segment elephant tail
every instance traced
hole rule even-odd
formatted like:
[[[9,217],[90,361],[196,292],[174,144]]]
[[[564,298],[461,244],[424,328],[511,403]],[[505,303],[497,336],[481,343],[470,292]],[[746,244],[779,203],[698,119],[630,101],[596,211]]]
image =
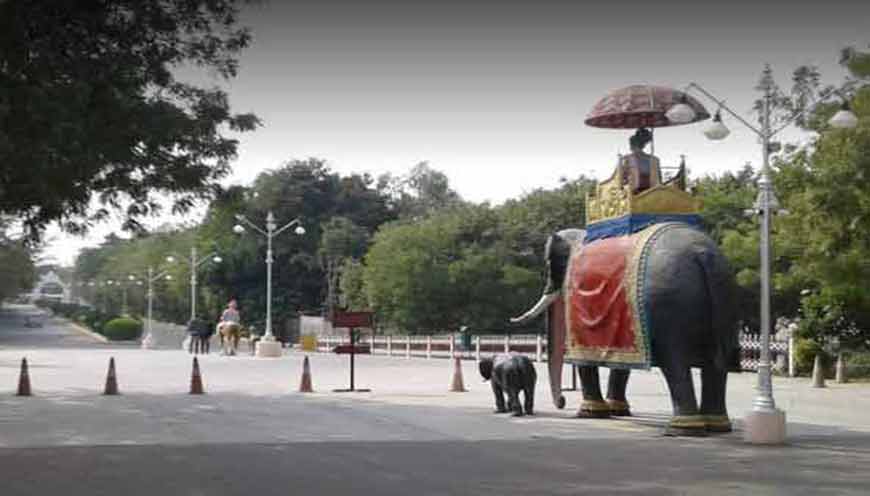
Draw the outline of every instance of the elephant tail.
[[[732,371],[740,371],[740,363],[737,326],[734,302],[735,298],[735,287],[731,267],[727,260],[718,248],[710,240],[706,249],[702,252],[697,260],[702,270],[708,295],[710,324],[711,354],[710,358],[717,368],[722,368]]]

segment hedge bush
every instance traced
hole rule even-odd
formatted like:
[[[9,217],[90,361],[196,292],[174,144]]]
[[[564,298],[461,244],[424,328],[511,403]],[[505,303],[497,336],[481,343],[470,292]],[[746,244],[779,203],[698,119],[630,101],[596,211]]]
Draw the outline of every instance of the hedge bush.
[[[870,353],[865,352],[863,353],[846,353],[845,357],[846,365],[846,371],[849,378],[865,378],[870,377]]]
[[[138,338],[142,331],[143,326],[141,321],[126,317],[118,317],[107,322],[102,327],[101,334],[112,340],[132,340]]]
[[[833,359],[819,344],[814,341],[806,339],[798,339],[796,344],[795,353],[795,364],[796,370],[799,375],[811,375],[813,368],[816,354],[821,354],[822,360],[822,365],[828,375],[832,370]]]

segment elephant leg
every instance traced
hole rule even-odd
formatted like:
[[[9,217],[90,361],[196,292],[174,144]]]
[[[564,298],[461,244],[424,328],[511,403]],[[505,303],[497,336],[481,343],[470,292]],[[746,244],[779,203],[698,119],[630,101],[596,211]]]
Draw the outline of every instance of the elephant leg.
[[[512,416],[523,416],[523,407],[520,401],[519,396],[519,390],[515,388],[508,389],[509,403],[510,408],[512,412]]]
[[[524,407],[525,413],[528,415],[533,415],[534,411],[534,398],[535,388],[534,384],[528,385],[524,388],[524,398],[525,402]]]
[[[626,389],[630,373],[630,369],[610,369],[608,384],[607,401],[610,408],[611,415],[618,416],[631,416],[629,404],[626,399]]]
[[[608,418],[610,415],[610,407],[604,400],[601,393],[600,382],[598,367],[590,366],[578,367],[582,389],[583,401],[577,414],[578,417],[585,418]]]
[[[691,370],[688,366],[662,367],[662,371],[668,384],[671,396],[673,409],[673,415],[664,434],[674,436],[702,436],[706,434],[706,424],[703,416],[699,414],[697,403],[695,395]]]
[[[495,397],[496,409],[495,413],[507,413],[508,411],[505,405],[504,396],[502,388],[493,381],[491,381],[491,384],[494,396]]]
[[[727,369],[719,368],[708,362],[703,368],[701,373],[702,381],[702,393],[701,412],[705,419],[707,432],[724,433],[732,431],[732,426],[727,413],[726,404]]]

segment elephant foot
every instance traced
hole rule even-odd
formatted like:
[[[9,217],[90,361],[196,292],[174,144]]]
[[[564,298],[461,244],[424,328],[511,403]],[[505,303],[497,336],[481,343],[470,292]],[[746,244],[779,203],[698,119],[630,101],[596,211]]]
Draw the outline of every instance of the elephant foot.
[[[733,428],[730,420],[727,415],[707,415],[705,418],[705,423],[707,432],[714,433],[729,433],[733,431]]]
[[[512,417],[521,417],[525,414],[521,411],[513,411],[511,414]]]
[[[502,414],[510,412],[506,409],[497,409],[493,412],[496,414]]]
[[[609,418],[611,414],[610,406],[605,401],[599,400],[584,400],[581,404],[580,408],[576,416],[579,418]]]
[[[665,436],[680,437],[702,437],[707,436],[706,417],[701,415],[691,415],[687,416],[676,416],[671,419],[664,433]]]
[[[621,416],[626,417],[631,416],[631,414],[629,405],[626,401],[609,399],[608,398],[607,403],[610,409],[610,414],[613,416]]]

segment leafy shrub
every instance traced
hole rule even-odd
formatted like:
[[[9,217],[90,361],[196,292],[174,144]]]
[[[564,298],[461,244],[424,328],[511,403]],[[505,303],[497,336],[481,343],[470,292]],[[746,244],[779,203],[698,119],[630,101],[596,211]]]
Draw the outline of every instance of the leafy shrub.
[[[128,317],[119,317],[106,322],[99,331],[110,340],[130,340],[138,338],[142,331],[142,322]]]
[[[816,355],[821,353],[822,361],[822,365],[826,372],[832,371],[832,358],[817,342],[807,339],[798,339],[796,344],[795,353],[795,367],[799,375],[810,375],[812,372]]]
[[[864,352],[866,353],[848,353],[845,355],[846,367],[847,373],[849,377],[870,377],[870,353]]]

